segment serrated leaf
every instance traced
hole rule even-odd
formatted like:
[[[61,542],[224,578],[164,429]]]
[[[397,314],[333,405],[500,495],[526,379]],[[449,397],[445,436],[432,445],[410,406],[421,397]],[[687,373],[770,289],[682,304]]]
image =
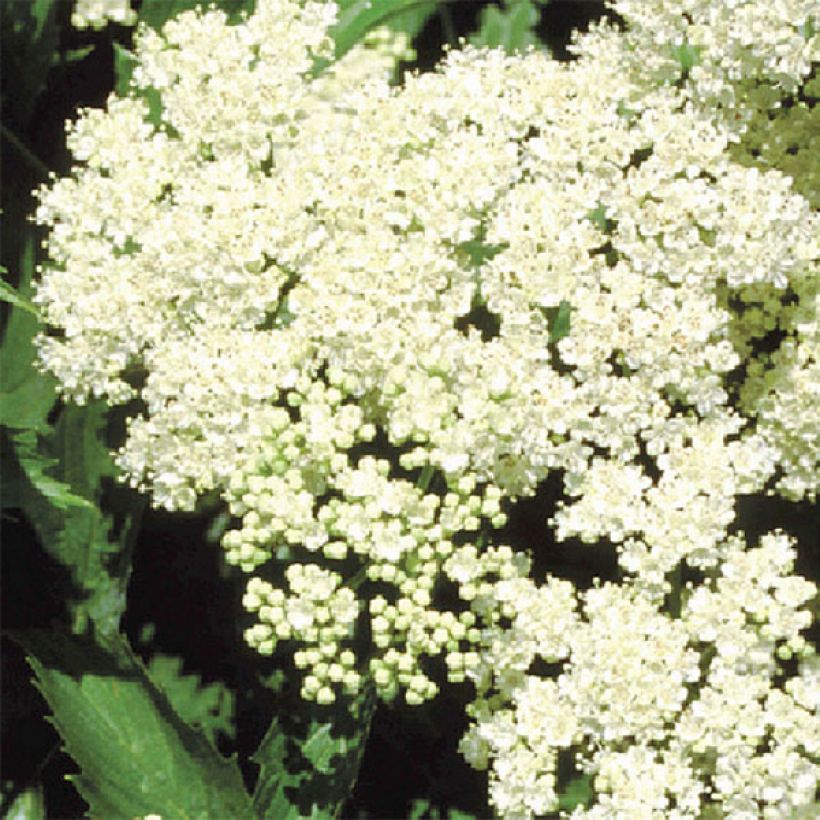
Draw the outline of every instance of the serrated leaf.
[[[36,684],[54,714],[53,722],[82,773],[72,780],[90,807],[92,816],[115,820],[156,814],[167,818],[253,818],[254,812],[235,761],[222,758],[203,736],[179,718],[162,692],[154,686],[122,635],[109,637],[103,645],[92,636],[77,636],[61,630],[33,630],[11,635],[23,646],[36,676]]]
[[[532,0],[505,0],[503,9],[492,5],[486,6],[482,11],[480,29],[469,38],[472,45],[494,48],[502,47],[508,54],[516,53],[538,44],[535,28],[539,20],[539,12]]]
[[[178,715],[189,724],[201,730],[211,743],[215,743],[217,731],[232,739],[236,735],[233,721],[234,709],[234,695],[224,684],[217,682],[205,685],[198,675],[182,673],[183,662],[180,657],[158,653],[149,660],[148,672],[153,682],[161,688],[168,698]]]
[[[381,25],[387,25],[394,30],[407,32],[411,37],[422,27],[428,16],[434,12],[436,5],[428,0],[365,0],[354,0],[342,3],[336,25],[330,31],[336,46],[336,58],[341,57],[355,45],[362,40],[367,32]],[[412,30],[415,25],[416,31]]]
[[[104,439],[108,408],[104,401],[96,400],[83,406],[67,405],[59,415],[49,444],[52,454],[61,461],[61,475],[80,493],[87,498],[95,500],[101,479],[114,476],[114,466],[111,454]]]
[[[87,499],[72,492],[71,485],[45,472],[54,469],[58,462],[41,454],[38,450],[37,434],[32,430],[25,430],[11,435],[11,440],[15,455],[22,470],[34,489],[43,496],[53,506],[59,510],[67,510],[73,507],[93,509],[94,505]]]
[[[70,602],[77,628],[82,628],[90,618],[102,633],[116,633],[125,604],[126,587],[130,570],[130,544],[134,531],[133,524],[140,516],[143,500],[126,495],[117,538],[112,538],[114,521],[98,507],[101,481],[112,474],[113,466],[103,435],[107,408],[101,401],[84,407],[66,406],[62,410],[55,428],[46,435],[35,435],[34,431],[23,431],[11,437],[15,458],[23,475],[16,489],[17,502],[34,528],[41,544],[54,558],[69,569],[78,592],[76,600]]]
[[[259,748],[252,758],[261,767],[253,799],[258,816],[289,820],[297,818],[325,818],[337,816],[355,784],[375,705],[375,696],[370,686],[356,697],[325,707],[302,700],[274,718]]]

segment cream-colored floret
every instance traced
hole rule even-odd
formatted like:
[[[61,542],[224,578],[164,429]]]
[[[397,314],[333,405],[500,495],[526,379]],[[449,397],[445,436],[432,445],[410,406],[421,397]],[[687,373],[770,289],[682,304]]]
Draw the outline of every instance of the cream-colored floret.
[[[97,30],[105,27],[109,21],[124,25],[133,25],[137,19],[137,14],[131,7],[130,0],[76,0],[71,17],[71,24],[76,28],[81,29],[92,28]]]

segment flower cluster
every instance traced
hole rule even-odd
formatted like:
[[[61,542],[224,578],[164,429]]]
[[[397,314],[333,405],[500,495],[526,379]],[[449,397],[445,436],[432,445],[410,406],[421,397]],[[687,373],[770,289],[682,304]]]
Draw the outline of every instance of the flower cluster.
[[[688,589],[679,619],[671,619],[633,585],[606,585],[584,592],[578,614],[571,599],[551,595],[548,627],[560,626],[565,640],[523,653],[514,629],[499,651],[498,635],[486,636],[478,665],[486,672],[475,677],[482,694],[470,709],[476,721],[461,744],[466,758],[483,769],[492,757],[491,799],[502,814],[513,817],[554,812],[558,801],[555,786],[559,751],[575,748],[577,769],[592,776],[600,801],[588,810],[577,809],[573,817],[644,816],[654,818],[699,816],[710,806],[719,806],[728,816],[755,817],[762,806],[766,817],[779,817],[812,801],[817,783],[816,756],[820,734],[815,658],[806,656],[801,675],[791,680],[784,691],[771,681],[778,659],[806,649],[799,631],[809,625],[811,615],[802,607],[816,592],[815,585],[793,575],[794,548],[785,535],[772,532],[750,551],[739,536],[725,542],[725,559],[712,585]],[[562,667],[556,679],[543,679],[526,672],[536,656]]]
[[[92,28],[101,30],[110,20],[121,25],[132,25],[136,22],[137,14],[131,7],[130,0],[76,0],[70,21],[74,27],[80,29]]]
[[[40,359],[72,400],[142,401],[117,460],[125,477],[168,510],[191,510],[204,493],[219,493],[233,521],[222,541],[227,561],[252,574],[243,603],[255,619],[245,638],[264,655],[291,640],[305,697],[326,704],[372,680],[381,696],[420,704],[439,689],[428,659],[442,657],[450,682],[471,681],[477,692],[463,751],[474,765],[491,768],[491,798],[499,813],[513,818],[548,813],[558,806],[558,755],[570,753],[594,786],[598,801],[575,816],[695,817],[715,807],[734,816],[779,816],[810,801],[817,781],[816,666],[802,635],[814,586],[793,574],[794,548],[785,534],[771,533],[752,549],[732,530],[737,496],[769,491],[814,499],[818,485],[817,213],[780,149],[753,150],[761,116],[804,89],[819,47],[810,2],[615,2],[629,29],[599,26],[575,43],[578,60],[560,65],[538,50],[518,55],[472,48],[452,51],[438,71],[390,82],[407,42],[379,32],[330,65],[333,3],[259,0],[255,12],[234,26],[220,10],[184,13],[161,30],[138,32],[132,93],[81,115],[68,133],[77,168],[41,190],[37,220],[50,228],[47,265],[36,298],[54,333],[39,338]],[[564,498],[550,519],[556,538],[614,545],[623,582],[582,590],[560,577],[535,580],[528,557],[491,541],[514,503],[555,472],[563,478]],[[777,120],[792,140],[803,139],[805,110]],[[801,673],[782,685],[783,662],[797,655]],[[160,109],[151,111],[142,93],[158,91]]]

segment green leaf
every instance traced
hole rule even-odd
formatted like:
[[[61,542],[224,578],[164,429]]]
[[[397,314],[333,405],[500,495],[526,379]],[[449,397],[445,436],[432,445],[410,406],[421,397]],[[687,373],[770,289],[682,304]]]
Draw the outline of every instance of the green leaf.
[[[279,718],[274,718],[253,759],[261,767],[253,799],[258,816],[288,820],[307,817],[316,820],[337,816],[355,784],[375,705],[375,695],[372,687],[368,687],[356,697],[327,707],[301,700],[289,709],[282,709]]]
[[[700,56],[702,48],[698,46],[694,46],[688,42],[684,42],[673,49],[673,55],[680,65],[683,72],[688,74],[689,71],[700,62]]]
[[[54,381],[49,377],[33,371],[31,377],[11,391],[0,391],[0,423],[10,428],[37,430],[44,429],[48,413],[56,401]]]
[[[39,319],[39,312],[35,306],[27,299],[18,293],[18,291],[10,286],[7,282],[0,280],[0,300],[15,306],[31,314]],[[5,268],[0,267],[0,271],[7,273]]]
[[[430,17],[434,15],[437,9],[437,4],[434,0],[429,2],[421,3],[401,13],[397,13],[386,20],[383,24],[389,27],[392,31],[405,33],[411,41],[421,32]]]
[[[593,796],[592,780],[590,775],[583,775],[570,781],[567,785],[563,793],[559,798],[559,808],[564,811],[573,811],[576,807],[587,805]]]
[[[549,342],[553,344],[568,335],[570,331],[571,307],[570,303],[563,299],[557,308],[540,308],[548,322],[549,332]]]
[[[56,426],[45,435],[23,430],[3,438],[10,441],[13,458],[3,458],[4,491],[11,486],[11,498],[22,510],[34,528],[44,549],[69,570],[77,590],[76,599],[70,602],[75,628],[82,629],[90,618],[102,634],[116,633],[125,606],[132,540],[145,501],[124,490],[108,492],[109,498],[118,517],[118,537],[112,540],[114,521],[98,507],[102,494],[102,481],[113,476],[113,464],[103,435],[107,409],[102,401],[83,407],[67,406],[62,409]]]
[[[57,464],[56,460],[43,456],[38,450],[37,434],[32,430],[25,430],[10,436],[17,460],[25,475],[35,490],[43,496],[54,507],[60,510],[66,510],[72,507],[80,507],[93,510],[94,505],[87,499],[72,492],[71,485],[47,474],[46,470],[51,470]]]
[[[440,812],[432,805],[428,799],[424,798],[416,798],[411,804],[407,816],[407,820],[421,820],[426,817],[432,820],[440,820]]]
[[[138,24],[144,24],[159,31],[167,21],[174,18],[183,12],[198,8],[203,8],[207,5],[200,0],[144,0],[138,12]]]
[[[149,659],[148,672],[153,682],[163,690],[179,716],[189,724],[201,730],[212,744],[216,744],[216,736],[218,732],[230,739],[235,738],[235,727],[233,722],[234,708],[234,695],[221,681],[205,685],[197,674],[184,674],[182,670],[183,662],[180,657],[158,653]]]
[[[115,93],[121,97],[126,96],[131,89],[131,81],[136,60],[135,54],[120,44],[113,42],[114,54]]]
[[[65,743],[66,750],[82,770],[71,779],[90,807],[92,816],[115,820],[156,814],[170,818],[253,818],[254,812],[235,761],[222,758],[201,734],[185,724],[159,689],[154,686],[122,635],[113,636],[102,645],[91,636],[77,636],[61,630],[32,630],[11,635],[24,647],[36,677],[36,684],[53,713],[53,722]]]
[[[61,54],[55,54],[52,59],[52,65],[61,65],[65,63],[72,63],[81,61],[95,50],[95,45],[86,46],[67,50]]]
[[[206,11],[211,4],[206,0],[143,0],[138,16],[138,23],[143,23],[158,30],[169,20],[188,10],[200,8]],[[255,0],[218,0],[217,7],[228,14],[229,21],[236,22],[241,18],[243,12],[251,13],[255,5]]]
[[[604,232],[608,231],[609,223],[606,216],[606,208],[603,204],[599,204],[596,208],[590,211],[587,215],[589,219],[600,231]]]
[[[381,25],[386,25],[396,31],[404,31],[412,37],[420,30],[426,20],[435,10],[435,3],[430,0],[361,0],[348,0],[340,4],[341,10],[336,24],[330,31],[336,45],[336,58],[341,57],[355,45],[362,40],[367,32]]]
[[[50,452],[61,462],[61,476],[86,498],[96,500],[99,493],[99,486],[102,479],[112,477],[115,473],[113,461],[108,447],[104,439],[108,408],[104,401],[96,400],[83,406],[67,405],[62,411],[54,428],[54,432],[49,442]]]
[[[4,820],[46,820],[45,802],[42,787],[38,786],[22,790],[11,798],[11,802],[4,815]],[[3,793],[4,800],[9,798]],[[4,793],[7,790],[4,783]]]
[[[461,243],[456,247],[456,251],[463,263],[476,268],[480,268],[485,262],[490,260],[509,246],[505,244],[494,245],[485,242],[483,238],[479,238]]]
[[[33,229],[27,228],[23,237],[19,263],[20,282],[16,291],[3,282],[3,299],[10,290],[17,299],[12,308],[0,348],[0,373],[2,377],[0,388],[0,424],[19,429],[41,429],[45,426],[47,416],[56,401],[56,383],[54,379],[36,370],[33,365],[35,354],[33,339],[41,326],[36,316],[36,309],[30,311],[25,308],[25,302],[30,304],[31,284],[35,265],[34,252],[35,242]]]
[[[509,53],[520,52],[539,44],[535,31],[539,18],[539,12],[532,0],[504,0],[504,9],[491,5],[485,6],[482,11],[480,29],[469,39],[473,45],[493,48],[502,47]]]

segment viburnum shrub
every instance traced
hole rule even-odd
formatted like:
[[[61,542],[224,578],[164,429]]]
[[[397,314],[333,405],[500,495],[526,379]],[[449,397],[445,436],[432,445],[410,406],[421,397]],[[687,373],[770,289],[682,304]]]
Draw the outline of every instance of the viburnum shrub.
[[[225,560],[246,574],[247,643],[264,656],[289,647],[303,698],[325,706],[374,688],[379,698],[419,704],[435,697],[444,681],[430,672],[439,658],[450,683],[469,682],[474,693],[461,751],[472,766],[488,770],[491,806],[502,818],[540,817],[563,808],[559,758],[587,778],[591,796],[567,815],[595,818],[787,817],[812,807],[818,780],[820,668],[805,632],[817,587],[795,573],[796,542],[783,530],[750,539],[735,524],[738,497],[765,493],[814,501],[817,492],[820,389],[818,311],[817,115],[818,8],[812,0],[612,0],[620,24],[601,22],[572,41],[573,60],[559,63],[540,47],[514,53],[466,44],[450,50],[437,70],[393,79],[408,41],[381,28],[335,59],[333,3],[257,0],[254,11],[236,22],[218,8],[184,12],[158,30],[138,29],[130,88],[68,126],[73,171],[39,188],[36,221],[47,229],[47,255],[33,299],[47,328],[36,341],[41,368],[54,376],[66,403],[98,399],[135,408],[116,459],[120,476],[168,511],[192,511],[204,496],[222,499],[231,521],[221,537]],[[552,547],[541,539],[526,553],[504,542],[509,513],[551,476],[561,477],[563,498],[547,517],[553,538],[617,550],[618,579],[583,588],[556,574],[536,575],[531,560]]]

